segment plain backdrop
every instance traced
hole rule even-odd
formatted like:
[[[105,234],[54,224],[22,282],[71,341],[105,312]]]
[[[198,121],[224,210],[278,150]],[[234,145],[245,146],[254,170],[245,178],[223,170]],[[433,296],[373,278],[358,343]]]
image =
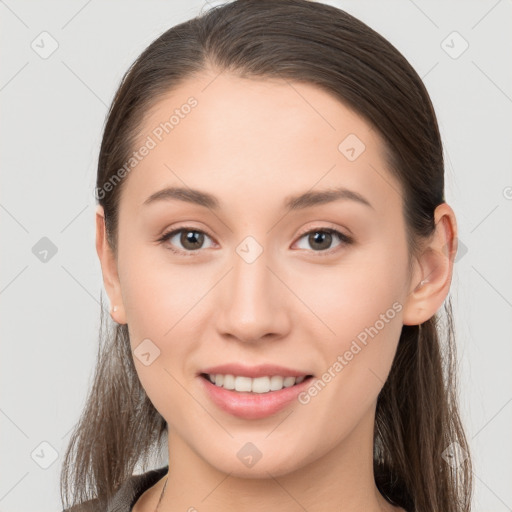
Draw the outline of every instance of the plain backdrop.
[[[94,243],[94,185],[98,152],[105,115],[124,71],[148,44],[171,26],[197,15],[207,4],[189,1],[123,1],[77,0],[36,2],[0,0],[1,65],[0,70],[1,167],[0,210],[2,256],[0,270],[1,337],[0,454],[0,512],[53,512],[61,510],[58,491],[60,465],[70,432],[81,411],[93,371],[97,347],[100,295],[103,285]],[[381,33],[403,53],[424,80],[436,110],[445,147],[447,200],[457,215],[461,246],[450,294],[454,304],[460,374],[460,404],[475,463],[474,511],[503,512],[512,510],[512,348],[511,225],[512,195],[511,156],[512,124],[512,5],[510,0],[450,1],[352,1],[327,2],[348,11]],[[41,261],[41,247],[48,251],[46,261]]]

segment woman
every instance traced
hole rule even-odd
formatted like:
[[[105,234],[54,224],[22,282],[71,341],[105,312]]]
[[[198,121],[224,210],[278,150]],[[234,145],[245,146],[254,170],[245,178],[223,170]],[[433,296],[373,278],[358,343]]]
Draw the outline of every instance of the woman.
[[[115,328],[102,342],[94,382],[83,414],[73,433],[63,466],[62,489],[64,509],[138,512],[259,510],[456,512],[471,510],[471,460],[456,401],[453,334],[449,293],[457,242],[455,213],[445,201],[442,145],[434,110],[423,83],[406,59],[384,38],[358,20],[337,8],[304,0],[236,0],[168,30],[143,52],[123,78],[109,113],[100,150],[97,180],[97,249]],[[147,459],[166,442],[170,464],[147,472]],[[445,330],[438,314],[443,304],[446,315]],[[142,464],[146,472],[133,476],[135,465]]]

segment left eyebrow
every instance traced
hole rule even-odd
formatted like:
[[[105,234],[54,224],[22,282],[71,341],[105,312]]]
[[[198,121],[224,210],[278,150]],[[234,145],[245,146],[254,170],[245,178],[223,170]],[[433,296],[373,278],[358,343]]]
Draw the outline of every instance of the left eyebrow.
[[[369,201],[357,192],[341,187],[315,191],[309,191],[300,195],[287,197],[285,204],[287,211],[293,211],[323,204],[326,204],[338,200],[348,200],[357,202],[373,209],[374,208]]]
[[[317,191],[310,191],[294,196],[287,196],[284,203],[287,211],[295,211],[314,206],[330,203],[339,200],[348,200],[360,203],[370,208],[374,209],[370,202],[359,193],[342,187],[338,187]],[[214,195],[195,189],[179,187],[168,187],[154,193],[145,200],[143,205],[148,205],[160,201],[179,200],[199,205],[217,211],[220,209],[220,201]]]

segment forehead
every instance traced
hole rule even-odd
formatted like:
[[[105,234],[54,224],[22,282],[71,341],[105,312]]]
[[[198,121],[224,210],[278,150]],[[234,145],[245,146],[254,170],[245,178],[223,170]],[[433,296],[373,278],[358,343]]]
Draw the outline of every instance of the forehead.
[[[233,144],[249,141],[250,136],[260,135],[263,141],[276,145],[306,137],[316,139],[328,137],[326,143],[335,142],[349,130],[363,139],[379,139],[379,135],[373,131],[373,127],[347,105],[330,93],[313,84],[268,78],[248,79],[225,73],[214,75],[205,73],[189,79],[159,98],[145,114],[142,129],[143,134],[157,132],[161,124],[171,120],[173,136],[190,135],[191,123],[197,137],[201,136],[201,141],[213,140],[218,141],[228,135]],[[381,144],[380,139],[367,142]],[[277,142],[274,136],[278,132],[280,136]],[[187,118],[192,120],[185,123]]]
[[[128,187],[128,194],[138,205],[159,187],[170,185],[207,189],[214,193],[228,190],[267,194],[271,191],[286,190],[286,195],[312,188],[317,182],[322,188],[341,185],[367,191],[366,196],[373,197],[376,203],[384,201],[389,190],[380,193],[376,188],[389,188],[390,175],[383,181],[382,177],[385,172],[385,147],[379,134],[368,122],[334,96],[312,84],[271,79],[247,79],[224,73],[200,75],[186,81],[159,98],[145,114],[135,150],[150,141],[152,147],[128,176],[133,185]]]

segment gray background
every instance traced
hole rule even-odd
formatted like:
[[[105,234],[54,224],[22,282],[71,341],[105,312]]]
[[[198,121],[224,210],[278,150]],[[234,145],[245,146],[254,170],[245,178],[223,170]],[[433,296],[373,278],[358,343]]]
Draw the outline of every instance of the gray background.
[[[61,511],[58,488],[61,457],[84,403],[96,356],[100,295],[103,286],[94,243],[94,180],[101,133],[106,112],[121,77],[138,54],[164,30],[199,13],[203,3],[179,1],[87,1],[37,2],[0,0],[2,65],[0,69],[1,155],[0,219],[2,231],[0,278],[1,329],[0,462],[0,512]],[[424,0],[374,1],[329,1],[359,18],[390,40],[408,58],[425,82],[436,109],[445,146],[447,200],[457,215],[461,248],[450,293],[454,303],[460,371],[460,403],[475,462],[474,511],[499,512],[512,510],[512,416],[511,333],[512,329],[511,244],[512,177],[510,173],[512,90],[512,4],[510,0],[433,2]],[[58,250],[43,263],[32,250],[46,236]],[[51,37],[39,35],[46,30],[59,46],[47,59],[36,53],[51,49]],[[470,46],[455,59],[465,42],[453,34],[456,30]]]

